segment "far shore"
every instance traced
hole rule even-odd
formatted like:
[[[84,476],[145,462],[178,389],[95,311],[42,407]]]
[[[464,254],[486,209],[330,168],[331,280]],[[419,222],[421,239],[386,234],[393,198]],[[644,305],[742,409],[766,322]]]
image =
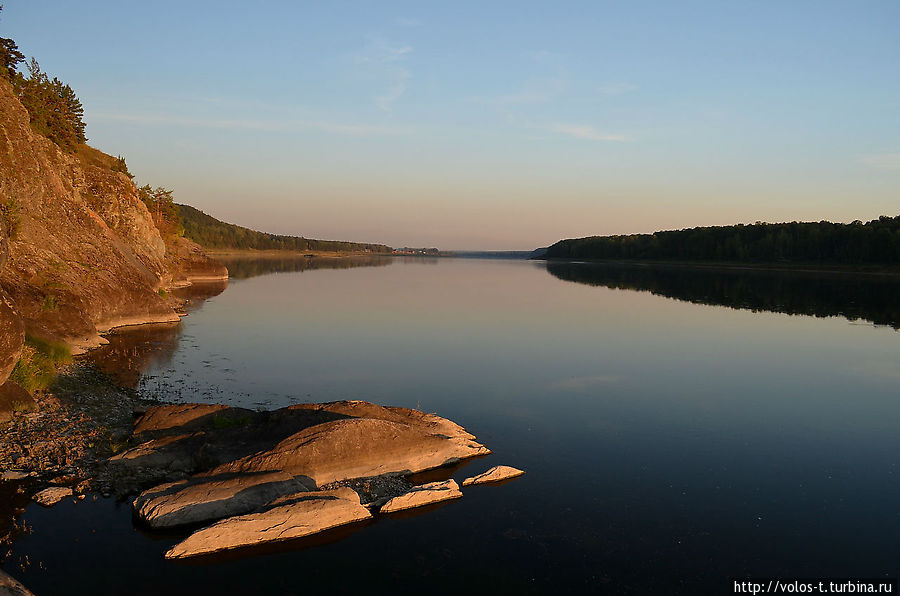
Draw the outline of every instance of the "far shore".
[[[384,257],[394,256],[390,253],[383,253],[360,251],[337,251],[303,250],[304,251],[271,249],[267,250],[247,249],[216,249],[204,248],[204,252],[209,256],[259,258],[309,257],[324,258],[338,258],[358,256],[386,256]]]
[[[577,258],[553,258],[539,257],[531,260],[562,263],[588,263],[621,266],[642,266],[720,270],[774,271],[779,272],[888,276],[900,276],[900,267],[875,265],[852,265],[809,263],[733,262],[695,261],[626,260]]]

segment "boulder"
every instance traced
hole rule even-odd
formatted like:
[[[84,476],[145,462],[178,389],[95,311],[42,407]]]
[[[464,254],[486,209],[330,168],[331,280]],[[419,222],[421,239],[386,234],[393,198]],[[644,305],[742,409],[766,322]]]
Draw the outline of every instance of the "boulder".
[[[435,482],[413,487],[409,492],[391,499],[381,507],[380,513],[390,513],[463,497],[459,486],[453,479]]]
[[[196,476],[192,479],[164,484],[143,492],[134,500],[133,507],[139,518],[153,528],[163,528],[212,521],[255,511],[284,495],[301,493],[315,488],[310,482],[283,472],[276,471],[250,474],[215,476]]]
[[[282,470],[292,474],[308,476],[318,485],[349,479],[367,477],[393,473],[414,473],[453,463],[463,459],[491,453],[486,447],[470,439],[431,434],[422,428],[401,423],[369,418],[350,418],[316,425],[289,436],[270,450],[253,454],[215,468],[212,473],[243,473]]]
[[[177,559],[305,537],[336,527],[368,519],[372,516],[367,509],[361,505],[357,494],[349,488],[341,488],[334,490],[300,494],[281,499],[280,504],[261,512],[229,518],[194,533],[166,553],[166,559]]]
[[[12,381],[8,380],[0,386],[0,423],[9,421],[14,413],[35,410],[37,405],[33,397],[25,390],[20,386]]]
[[[475,485],[487,483],[499,482],[520,476],[525,474],[525,471],[508,466],[502,465],[500,466],[495,466],[483,473],[472,477],[466,478],[463,482],[463,486]]]
[[[69,497],[73,496],[73,491],[71,488],[63,487],[50,487],[39,492],[34,495],[33,500],[42,506],[49,507],[54,505]]]

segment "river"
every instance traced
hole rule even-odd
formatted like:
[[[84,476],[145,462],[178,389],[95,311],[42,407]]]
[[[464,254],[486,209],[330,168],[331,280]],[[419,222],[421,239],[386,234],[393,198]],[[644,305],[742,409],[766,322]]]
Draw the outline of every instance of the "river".
[[[180,324],[118,332],[89,358],[144,394],[170,400],[220,402],[252,408],[274,408],[298,401],[357,399],[434,411],[465,426],[495,453],[452,472],[457,481],[499,463],[526,469],[526,476],[503,485],[467,488],[462,499],[430,510],[391,517],[251,556],[231,556],[199,564],[166,562],[162,554],[184,535],[143,532],[132,524],[129,505],[105,498],[63,503],[51,509],[29,506],[23,519],[32,531],[16,540],[8,562],[30,560],[25,569],[3,565],[38,594],[325,593],[726,593],[733,577],[762,576],[897,577],[900,544],[900,279],[888,277],[558,263],[481,259],[371,259],[353,260],[276,259],[231,261],[229,287],[194,288],[195,305]]]

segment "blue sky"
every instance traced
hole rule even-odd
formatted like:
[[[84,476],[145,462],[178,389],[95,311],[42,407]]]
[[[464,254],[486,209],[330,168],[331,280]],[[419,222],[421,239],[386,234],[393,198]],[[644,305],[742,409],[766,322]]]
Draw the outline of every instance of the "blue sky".
[[[70,83],[84,103],[89,142],[104,151],[125,156],[137,182],[174,188],[177,199],[228,221],[271,232],[441,248],[530,249],[561,238],[756,221],[869,219],[900,210],[900,2],[277,2],[73,2],[5,0],[0,35],[15,38],[25,55],[38,57],[44,70]]]

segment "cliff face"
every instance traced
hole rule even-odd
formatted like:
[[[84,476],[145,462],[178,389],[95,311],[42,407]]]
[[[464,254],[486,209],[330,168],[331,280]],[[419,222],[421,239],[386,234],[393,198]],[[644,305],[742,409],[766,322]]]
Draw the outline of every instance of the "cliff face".
[[[24,328],[21,320],[16,313],[10,300],[0,286],[0,386],[4,383],[12,370],[21,353],[24,339]],[[8,242],[5,220],[0,214],[0,271],[2,271],[6,262],[8,253]]]
[[[116,326],[148,322],[174,321],[179,318],[157,291],[178,282],[189,283],[192,277],[180,268],[183,263],[167,254],[166,246],[129,177],[106,166],[115,160],[89,147],[75,155],[62,152],[55,144],[31,130],[28,114],[13,94],[8,82],[0,79],[0,199],[10,212],[8,251],[5,267],[0,270],[0,286],[9,298],[0,309],[0,326],[5,308],[13,310],[29,332],[66,341],[78,352],[103,342],[98,334]],[[198,253],[194,259],[205,277],[227,277],[227,270]],[[0,384],[4,379],[4,353],[11,354],[0,339]],[[182,252],[185,239],[175,239],[172,246]]]

